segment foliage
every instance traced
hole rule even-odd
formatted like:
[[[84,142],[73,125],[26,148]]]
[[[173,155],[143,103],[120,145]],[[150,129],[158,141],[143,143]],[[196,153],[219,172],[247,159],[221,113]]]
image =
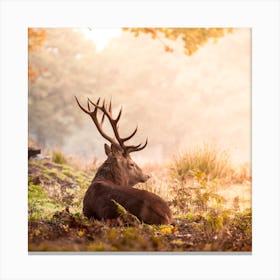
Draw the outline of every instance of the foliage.
[[[170,191],[172,194],[172,199],[171,203],[174,207],[174,211],[176,214],[191,213],[206,212],[210,209],[214,208],[215,209],[221,208],[225,200],[222,196],[218,195],[215,191],[217,186],[217,181],[210,181],[206,179],[205,173],[200,172],[196,171],[198,172],[194,172],[194,180],[189,184],[185,184],[185,182],[176,181],[171,185]]]
[[[225,34],[233,32],[233,28],[123,28],[123,30],[132,32],[137,37],[141,33],[147,34],[151,35],[152,39],[158,39],[163,43],[165,51],[170,52],[174,51],[167,43],[162,40],[163,36],[170,40],[177,40],[179,37],[184,43],[185,54],[189,56],[193,54],[210,39],[213,39],[216,43],[218,39],[226,35]]]
[[[251,251],[251,218],[246,219],[248,222],[242,231],[236,222],[236,216],[225,215],[223,219],[219,215],[213,214],[204,217],[196,215],[193,221],[186,218],[181,218],[177,220],[176,225],[167,225],[157,226],[141,224],[130,226],[122,224],[113,224],[109,221],[101,221],[89,220],[82,216],[73,212],[66,209],[54,213],[53,217],[47,221],[45,220],[29,221],[29,251],[118,251],[224,251]],[[246,213],[240,212],[237,217],[242,220],[248,217]]]
[[[169,203],[174,216],[173,225],[147,225],[141,222],[115,201],[121,217],[115,220],[99,221],[88,219],[82,215],[82,199],[97,168],[82,171],[75,163],[74,167],[68,163],[55,163],[49,159],[33,159],[29,161],[28,199],[29,221],[28,225],[29,251],[251,251],[252,241],[252,214],[251,209],[240,210],[238,199],[234,199],[234,208],[225,208],[223,197],[215,192],[217,185],[217,181],[211,180],[202,172],[194,172],[192,180],[187,182],[180,181],[171,177],[158,175],[165,184],[168,193],[167,197],[173,198]],[[158,165],[158,169],[150,167],[153,172],[165,172],[162,167]],[[145,186],[150,190],[155,190],[154,185],[158,181],[154,181],[149,185]]]
[[[35,51],[37,50],[41,47],[44,42],[46,38],[46,33],[45,29],[28,28],[28,50],[31,51]]]

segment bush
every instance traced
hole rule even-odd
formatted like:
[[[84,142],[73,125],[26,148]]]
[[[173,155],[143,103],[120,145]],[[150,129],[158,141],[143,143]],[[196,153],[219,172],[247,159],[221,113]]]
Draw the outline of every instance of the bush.
[[[205,146],[195,148],[195,149],[188,151],[179,156],[175,158],[171,167],[170,168],[171,174],[174,178],[184,182],[188,177],[194,177],[194,173],[199,173],[204,174],[210,179],[216,179],[225,178],[231,176],[233,171],[230,162],[229,156],[227,152],[218,150],[216,147],[207,145],[203,145]]]

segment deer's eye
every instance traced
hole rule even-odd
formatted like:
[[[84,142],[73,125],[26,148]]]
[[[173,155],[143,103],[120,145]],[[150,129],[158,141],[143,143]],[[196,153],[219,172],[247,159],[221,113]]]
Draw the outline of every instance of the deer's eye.
[[[130,163],[127,165],[131,168],[135,167],[134,166],[134,163]]]

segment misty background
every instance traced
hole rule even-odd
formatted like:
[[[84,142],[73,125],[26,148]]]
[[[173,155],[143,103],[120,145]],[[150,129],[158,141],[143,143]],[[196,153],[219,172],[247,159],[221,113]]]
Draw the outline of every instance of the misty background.
[[[191,56],[185,55],[181,40],[174,42],[164,41],[172,46],[174,52],[165,52],[161,40],[154,40],[147,34],[142,34],[136,37],[130,32],[121,32],[102,49],[98,49],[82,29],[71,29],[53,28],[46,30],[46,39],[43,45],[36,51],[29,53],[29,62],[34,68],[41,69],[39,77],[34,81],[29,81],[28,96],[29,138],[33,140],[41,147],[48,150],[60,149],[67,155],[79,156],[88,159],[104,159],[105,155],[103,146],[106,141],[100,136],[90,117],[80,110],[74,98],[75,95],[85,107],[88,96],[95,102],[99,96],[108,100],[112,97],[113,111],[116,115],[122,105],[123,111],[119,127],[121,136],[127,136],[138,124],[138,132],[130,143],[135,144],[144,143],[148,137],[148,146],[140,152],[132,155],[138,162],[160,162],[173,158],[176,154],[203,144],[213,144],[228,151],[235,162],[251,162],[251,29],[237,29],[221,38],[215,43],[211,40]],[[105,125],[106,132],[113,134],[109,127]]]

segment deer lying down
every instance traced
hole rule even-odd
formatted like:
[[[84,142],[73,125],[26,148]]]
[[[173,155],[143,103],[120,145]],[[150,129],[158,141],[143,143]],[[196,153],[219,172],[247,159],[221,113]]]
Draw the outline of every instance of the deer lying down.
[[[83,202],[83,212],[86,217],[90,218],[92,217],[99,220],[104,219],[110,219],[117,218],[119,215],[115,201],[122,205],[127,211],[136,216],[140,220],[148,224],[167,224],[172,222],[172,214],[166,202],[158,196],[150,192],[133,188],[135,184],[148,181],[149,176],[144,173],[130,157],[130,153],[142,150],[147,146],[147,139],[144,145],[125,145],[125,142],[132,138],[137,133],[137,127],[130,136],[124,138],[120,137],[118,129],[118,122],[121,116],[122,110],[120,110],[117,118],[113,118],[111,102],[110,103],[108,109],[104,100],[102,105],[99,105],[100,97],[96,103],[88,99],[87,108],[82,107],[76,96],[75,98],[80,108],[91,117],[100,134],[111,143],[111,148],[105,143],[105,152],[108,158],[99,168],[86,193]],[[110,137],[103,131],[102,126],[106,116],[113,129],[115,138]],[[101,121],[98,118],[98,112],[103,114]],[[91,106],[95,109],[91,112]]]

